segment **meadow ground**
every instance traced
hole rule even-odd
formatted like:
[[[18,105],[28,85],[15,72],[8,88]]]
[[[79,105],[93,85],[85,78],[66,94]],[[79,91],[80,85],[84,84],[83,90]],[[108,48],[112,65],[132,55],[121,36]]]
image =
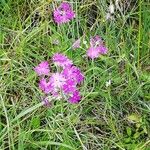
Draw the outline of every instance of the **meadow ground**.
[[[0,3],[0,150],[72,150],[150,150],[150,57],[149,42],[150,32],[150,11],[148,8],[150,4],[148,0],[135,0],[127,7],[125,1],[122,1],[121,7],[125,9],[116,10],[112,19],[106,21],[106,15],[109,5],[107,1],[95,0],[91,0],[83,1],[79,0],[75,1],[70,0],[77,17],[68,23],[59,26],[54,23],[52,16],[53,8],[61,2],[46,0],[1,0]],[[82,95],[82,101],[78,104],[71,104],[64,100],[54,102],[51,107],[41,106],[41,101],[42,93],[38,88],[38,79],[36,74],[32,68],[44,60],[50,61],[55,52],[60,52],[67,55],[82,71],[85,77],[84,81],[80,88]],[[89,38],[95,35],[99,35],[103,38],[108,49],[108,53],[93,60],[87,58],[86,53],[87,48],[85,42],[89,43]],[[81,47],[72,51],[72,42],[81,37],[82,39]],[[57,40],[60,43],[54,44]]]

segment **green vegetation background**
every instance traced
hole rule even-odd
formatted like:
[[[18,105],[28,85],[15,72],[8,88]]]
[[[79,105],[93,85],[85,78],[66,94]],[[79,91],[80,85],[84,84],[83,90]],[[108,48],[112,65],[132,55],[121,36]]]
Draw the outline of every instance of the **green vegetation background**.
[[[82,1],[78,0],[74,1],[70,0],[77,15],[75,19],[69,23],[59,26],[55,25],[52,19],[52,13],[53,9],[59,2],[47,0],[37,1],[39,0],[1,0],[0,3],[0,150],[71,150],[146,150],[150,150],[150,56],[150,52],[149,48],[150,44],[150,18],[149,1],[139,0],[135,0],[128,8],[121,12],[116,10],[113,20],[105,20],[108,7],[107,1],[93,0]],[[61,52],[67,55],[84,72],[85,78],[84,84],[80,87],[83,97],[82,101],[76,105],[72,105],[65,101],[55,101],[51,108],[41,106],[40,102],[42,95],[38,88],[36,75],[32,69],[42,60],[49,60],[55,52]],[[109,50],[108,55],[100,57],[93,62],[86,57],[86,47],[83,43],[81,48],[72,51],[71,47],[74,40],[80,37],[89,42],[89,37],[98,34],[104,39]],[[54,40],[60,40],[59,45],[53,45]],[[106,84],[111,79],[111,85],[107,87]],[[122,7],[127,4],[122,0]],[[96,19],[92,19],[96,16]]]

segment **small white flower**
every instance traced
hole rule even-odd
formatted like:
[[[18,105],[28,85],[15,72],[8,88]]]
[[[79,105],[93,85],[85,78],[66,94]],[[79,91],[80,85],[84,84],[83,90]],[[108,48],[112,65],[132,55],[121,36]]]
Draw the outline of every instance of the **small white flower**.
[[[107,81],[106,82],[106,87],[109,87],[111,84],[111,80]]]
[[[115,5],[117,9],[120,9],[119,2],[119,0],[115,0]]]
[[[112,19],[112,17],[110,13],[107,13],[106,16],[106,20]]]
[[[88,48],[88,45],[86,40],[83,40],[83,44],[87,47],[85,48]]]
[[[86,46],[87,42],[86,40],[85,40],[83,40],[83,44],[85,44]]]
[[[110,14],[114,14],[114,9],[115,11],[114,4],[110,4],[109,6],[109,10]]]

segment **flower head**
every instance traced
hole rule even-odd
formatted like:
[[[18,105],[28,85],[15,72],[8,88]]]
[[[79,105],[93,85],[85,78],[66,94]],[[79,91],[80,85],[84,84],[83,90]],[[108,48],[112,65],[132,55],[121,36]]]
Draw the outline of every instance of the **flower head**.
[[[46,61],[44,61],[39,64],[39,65],[34,68],[35,71],[39,76],[44,75],[48,75],[50,71],[48,62]]]
[[[59,7],[55,10],[54,11],[53,15],[54,13],[54,19],[56,23],[60,24],[68,22],[74,18],[75,16],[75,14],[72,9],[70,4],[67,2],[62,2]]]
[[[64,68],[68,66],[71,66],[73,64],[71,60],[66,57],[66,56],[62,54],[56,53],[55,55],[54,53],[53,60],[55,64]]]
[[[80,69],[74,66],[69,66],[71,67],[67,67],[62,71],[62,75],[67,79],[70,79],[68,78],[72,79],[77,83],[79,83],[83,81],[84,77],[85,76],[81,73]]]
[[[76,89],[76,84],[74,80],[72,79],[68,79],[63,86],[63,89],[64,93],[73,93]]]
[[[106,54],[107,53],[107,49],[104,44],[101,38],[99,38],[101,37],[97,35],[93,37],[90,39],[90,47],[87,51],[87,56],[93,59],[96,58],[98,58],[100,54]]]
[[[103,44],[103,42],[100,36],[97,35],[93,37],[90,39],[90,46],[92,47],[96,47],[102,44]]]
[[[43,92],[47,94],[51,92],[53,88],[52,89],[52,84],[51,83],[46,81],[46,79],[42,78],[39,83],[39,87]]]
[[[87,56],[93,59],[96,58],[98,58],[100,53],[98,48],[90,47],[87,51]]]
[[[103,45],[99,47],[98,47],[100,54],[107,54],[108,49]]]
[[[69,102],[72,103],[78,103],[81,99],[81,97],[79,91],[75,90],[77,91],[73,92],[72,96],[69,98]]]
[[[55,91],[56,90],[57,92],[57,89],[62,88],[62,87],[64,84],[66,80],[62,75],[63,74],[61,74],[57,72],[58,73],[53,73],[51,77],[50,78],[50,82],[51,84]]]

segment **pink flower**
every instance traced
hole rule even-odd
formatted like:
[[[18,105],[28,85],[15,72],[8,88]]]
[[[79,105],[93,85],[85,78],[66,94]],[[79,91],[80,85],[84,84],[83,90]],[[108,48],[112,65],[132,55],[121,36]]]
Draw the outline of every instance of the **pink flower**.
[[[75,91],[76,89],[76,84],[74,80],[72,79],[68,79],[63,86],[63,90],[65,94],[66,93],[67,95],[67,93],[71,93]]]
[[[70,4],[67,2],[62,2],[59,7],[55,10],[54,11],[53,16],[54,14],[54,21],[59,24],[65,23],[70,21],[71,20],[75,17],[75,14],[72,9]]]
[[[62,87],[64,84],[66,80],[62,75],[63,74],[57,73],[53,73],[51,77],[50,78],[50,84],[51,82],[53,89],[54,87],[54,91],[56,91],[61,88],[62,88]]]
[[[62,71],[62,75],[67,79],[72,79],[77,83],[79,83],[83,81],[84,80],[84,76],[81,72],[80,69],[74,66],[69,66],[71,67],[67,67]]]
[[[93,59],[96,58],[98,58],[100,53],[98,48],[90,47],[87,51],[87,56]]]
[[[108,49],[103,45],[99,47],[99,50],[100,54],[107,54]]]
[[[55,64],[64,68],[68,66],[71,66],[73,64],[71,60],[66,57],[66,56],[62,54],[56,53],[55,55],[54,53],[53,60]]]
[[[93,37],[90,39],[90,46],[92,47],[96,47],[102,44],[103,44],[103,42],[100,36],[97,35]]]
[[[62,54],[57,53],[52,57],[54,64],[55,64],[63,68],[59,68],[57,72],[53,73],[50,73],[50,71],[49,66],[47,61],[42,62],[36,67],[33,69],[38,73],[36,74],[40,75],[39,87],[43,92],[45,95],[43,101],[44,105],[49,106],[50,104],[48,98],[51,97],[56,100],[57,99],[68,98],[70,103],[77,103],[80,101],[81,97],[79,92],[77,89],[78,84],[82,82],[84,79],[84,77],[79,68],[75,66],[73,66],[73,62],[64,55]],[[47,76],[41,76],[42,75],[49,75]],[[48,76],[51,75],[50,77]]]
[[[79,91],[75,91],[75,93],[74,91],[72,95],[69,99],[69,102],[72,103],[78,103],[81,99],[81,97]]]
[[[76,49],[80,47],[80,44],[81,40],[79,39],[75,41],[72,46],[73,49]]]
[[[93,37],[90,39],[90,47],[87,51],[87,56],[93,59],[96,58],[98,58],[100,54],[106,54],[107,52],[107,48],[105,47],[103,42],[101,38],[99,38],[101,37],[97,35]]]
[[[48,75],[50,71],[48,62],[46,61],[44,61],[39,64],[39,65],[34,68],[35,71],[39,76],[44,75]]]
[[[47,94],[51,92],[53,88],[52,89],[52,84],[51,83],[46,81],[46,79],[42,78],[44,79],[41,79],[39,83],[39,87],[43,92]]]

